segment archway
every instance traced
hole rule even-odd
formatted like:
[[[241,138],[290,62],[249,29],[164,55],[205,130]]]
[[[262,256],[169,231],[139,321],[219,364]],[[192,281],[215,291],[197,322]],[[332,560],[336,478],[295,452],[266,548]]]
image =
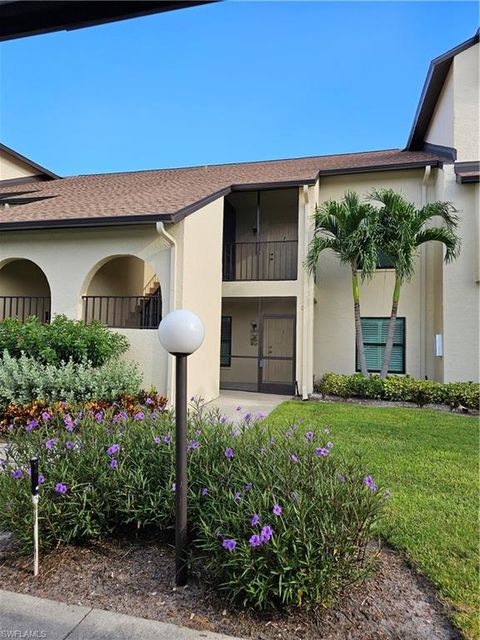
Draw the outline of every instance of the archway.
[[[50,322],[51,304],[51,296],[50,287],[46,275],[38,265],[28,259],[16,258],[5,262],[0,268],[0,319],[17,318],[24,322],[29,316],[35,316],[42,322],[46,323]]]
[[[124,328],[149,329],[156,328],[161,320],[162,302],[160,283],[151,266],[140,258],[132,255],[106,257],[92,270],[87,278],[85,293],[83,297],[83,317],[86,322],[97,320],[111,327]]]

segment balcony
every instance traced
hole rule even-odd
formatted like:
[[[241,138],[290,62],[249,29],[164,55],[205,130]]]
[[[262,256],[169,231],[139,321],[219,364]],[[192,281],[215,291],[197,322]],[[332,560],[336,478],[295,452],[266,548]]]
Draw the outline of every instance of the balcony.
[[[223,281],[264,281],[295,280],[297,276],[298,240],[280,240],[278,241],[256,242],[239,242],[225,243],[223,250]]]
[[[160,323],[162,311],[162,300],[160,296],[83,296],[84,314],[84,322],[98,321],[112,328],[156,329]]]
[[[8,318],[15,318],[24,323],[30,316],[35,316],[43,323],[50,323],[51,298],[48,296],[0,296],[0,320],[4,320]]]

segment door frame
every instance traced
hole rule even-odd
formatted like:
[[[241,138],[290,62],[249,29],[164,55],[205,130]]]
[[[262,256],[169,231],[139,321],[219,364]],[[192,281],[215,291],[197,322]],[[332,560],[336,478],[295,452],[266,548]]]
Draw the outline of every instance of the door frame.
[[[258,356],[258,391],[261,393],[268,393],[286,395],[295,395],[296,363],[296,331],[297,327],[296,318],[296,311],[293,313],[269,313],[263,314],[260,301],[259,312],[259,333]],[[289,319],[293,320],[292,340],[292,354],[291,358],[283,357],[277,357],[265,358],[263,354],[264,340],[264,319]],[[263,375],[263,369],[261,362],[266,359],[292,360],[292,379],[290,383],[281,384],[273,383],[264,383],[262,379]]]

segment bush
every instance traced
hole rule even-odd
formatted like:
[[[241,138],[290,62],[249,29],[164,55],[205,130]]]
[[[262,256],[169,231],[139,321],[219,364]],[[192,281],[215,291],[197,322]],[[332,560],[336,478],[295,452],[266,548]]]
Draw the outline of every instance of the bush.
[[[364,560],[365,549],[384,505],[384,497],[359,461],[345,462],[320,428],[308,436],[293,424],[285,432],[246,417],[241,428],[235,428],[216,414],[189,413],[189,517],[194,553],[192,561],[227,597],[261,609],[279,604],[307,607],[330,603],[344,587],[363,578],[370,567]],[[0,478],[0,506],[4,524],[28,548],[31,543],[31,500],[29,495],[28,462],[32,454],[39,454],[42,479],[40,494],[40,539],[43,547],[99,537],[129,525],[135,529],[153,526],[165,533],[174,528],[174,418],[170,411],[152,411],[146,406],[136,416],[84,413],[72,431],[71,420],[61,416],[45,420],[29,431],[13,430],[9,444],[8,461]]]
[[[127,351],[129,344],[127,339],[124,335],[113,332],[99,322],[93,322],[87,325],[82,321],[69,320],[65,315],[57,315],[50,324],[43,324],[35,317],[31,317],[25,322],[15,319],[7,319],[0,322],[0,353],[6,351],[14,358],[18,358],[23,353],[40,361],[47,364],[59,365],[70,360],[77,364],[88,360],[95,367],[100,366],[110,359]]]
[[[38,362],[34,358],[22,355],[15,360],[6,350],[0,358],[0,411],[4,411],[9,404],[23,405],[39,399],[49,404],[59,401],[73,402],[78,401],[85,402],[92,399],[113,401],[125,394],[134,394],[138,392],[142,379],[136,364],[112,361],[94,369],[89,363],[76,363],[70,361],[60,366]]]
[[[443,384],[429,380],[418,380],[408,376],[402,376],[388,375],[384,380],[375,375],[365,378],[361,374],[345,375],[328,373],[315,383],[315,390],[324,395],[332,395],[345,398],[352,397],[379,399],[397,401],[412,402],[422,407],[428,404],[446,404],[453,409],[461,405],[470,409],[479,410],[479,403],[480,385],[472,382]]]

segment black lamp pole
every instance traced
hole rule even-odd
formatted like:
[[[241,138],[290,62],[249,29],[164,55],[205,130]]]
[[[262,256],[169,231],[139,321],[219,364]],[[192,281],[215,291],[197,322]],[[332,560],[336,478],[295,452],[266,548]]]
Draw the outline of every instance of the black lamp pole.
[[[187,354],[175,354],[176,360],[176,389],[175,406],[176,428],[176,475],[175,479],[176,505],[176,524],[175,535],[176,557],[176,586],[184,586],[187,581],[187,396]]]

